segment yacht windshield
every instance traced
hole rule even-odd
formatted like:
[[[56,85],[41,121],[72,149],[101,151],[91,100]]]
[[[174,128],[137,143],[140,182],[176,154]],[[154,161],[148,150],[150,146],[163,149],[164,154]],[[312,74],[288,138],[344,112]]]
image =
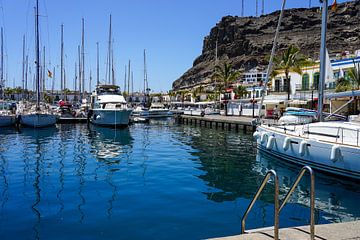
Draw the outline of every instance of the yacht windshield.
[[[119,87],[111,86],[113,87],[99,87],[97,90],[97,94],[100,95],[121,95],[121,93]]]

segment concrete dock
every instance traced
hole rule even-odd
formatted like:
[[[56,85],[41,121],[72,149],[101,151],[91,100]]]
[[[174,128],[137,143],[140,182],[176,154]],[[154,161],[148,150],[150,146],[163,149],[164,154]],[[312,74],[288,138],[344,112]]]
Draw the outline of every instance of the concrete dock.
[[[353,221],[355,222],[338,223],[318,225],[315,226],[315,240],[351,240],[360,239],[360,221]],[[220,240],[269,240],[274,239],[274,232],[272,226],[271,228],[255,229],[250,231],[246,234],[226,237],[218,238],[213,239]],[[284,240],[303,240],[310,239],[310,235],[309,226],[302,226],[300,227],[295,227],[279,229],[279,239]]]
[[[245,132],[249,131],[251,132],[255,130],[255,128],[252,123],[253,117],[234,116],[212,115],[198,116],[184,115],[180,115],[176,117],[178,123],[197,126],[201,126],[211,128],[233,130],[237,131],[241,130]]]

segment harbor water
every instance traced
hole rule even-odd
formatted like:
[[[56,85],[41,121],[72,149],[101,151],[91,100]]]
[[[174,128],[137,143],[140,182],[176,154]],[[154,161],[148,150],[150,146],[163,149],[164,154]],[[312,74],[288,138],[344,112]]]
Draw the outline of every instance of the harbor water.
[[[115,129],[90,126],[85,124],[71,125],[59,125],[55,128],[37,129],[0,129],[0,239],[199,239],[240,234],[241,229],[241,218],[267,171],[274,168],[279,176],[281,197],[283,197],[297,176],[300,167],[258,153],[252,135],[176,124],[171,120],[159,120],[144,124],[135,124],[123,129]],[[348,221],[360,219],[360,183],[316,172],[316,224]],[[309,179],[304,178],[280,216],[280,227],[304,225],[309,224]],[[273,194],[274,186],[270,182],[249,215],[246,225],[248,229],[273,226]]]

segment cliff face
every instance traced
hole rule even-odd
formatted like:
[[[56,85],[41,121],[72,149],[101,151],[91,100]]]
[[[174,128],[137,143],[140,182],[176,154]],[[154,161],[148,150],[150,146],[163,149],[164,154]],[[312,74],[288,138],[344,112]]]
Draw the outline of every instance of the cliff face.
[[[270,55],[274,36],[280,11],[259,17],[238,17],[226,16],[211,30],[209,35],[204,40],[202,54],[193,61],[193,67],[185,73],[173,83],[173,89],[186,88],[201,83],[211,76],[215,63],[216,42],[218,42],[218,55],[219,63],[226,61],[231,63],[235,69],[240,69],[249,70],[257,66],[264,67],[267,65],[266,56]],[[315,59],[318,59],[320,48],[321,12],[319,8],[306,9],[302,8],[300,9],[290,9],[285,11],[280,31],[277,52],[281,51],[291,44],[295,44],[301,49],[302,53]],[[360,0],[356,0],[349,2],[339,4],[336,12],[329,11],[329,15],[327,41],[327,47],[330,54],[340,53],[346,51],[354,51],[360,48]]]

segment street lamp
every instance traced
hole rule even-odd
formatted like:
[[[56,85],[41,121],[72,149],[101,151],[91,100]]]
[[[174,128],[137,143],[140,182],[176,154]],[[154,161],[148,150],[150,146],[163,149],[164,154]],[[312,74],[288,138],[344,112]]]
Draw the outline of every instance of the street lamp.
[[[252,103],[252,116],[254,119],[255,115],[255,84],[253,87]]]

